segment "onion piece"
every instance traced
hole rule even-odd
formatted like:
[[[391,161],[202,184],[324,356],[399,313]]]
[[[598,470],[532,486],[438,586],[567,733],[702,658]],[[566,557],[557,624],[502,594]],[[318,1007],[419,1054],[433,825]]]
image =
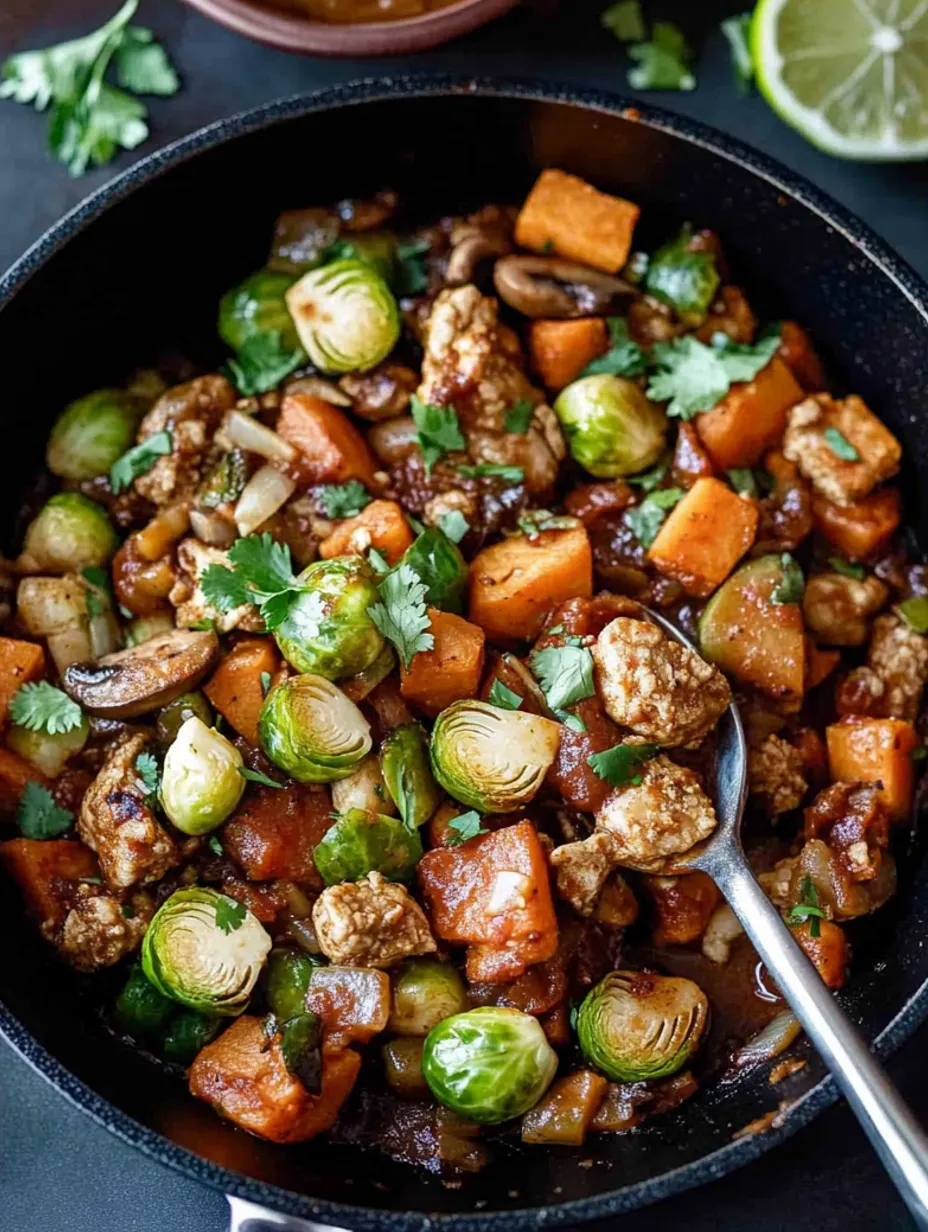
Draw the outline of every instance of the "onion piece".
[[[801,1032],[801,1025],[789,1009],[781,1012],[764,1027],[749,1039],[733,1056],[733,1067],[740,1069],[754,1066],[770,1060],[784,1052],[795,1040]]]
[[[215,510],[207,510],[193,509],[190,514],[190,526],[195,536],[203,543],[207,545],[224,549],[230,548],[236,537],[236,529],[232,522]]]
[[[218,436],[224,444],[258,454],[270,460],[285,462],[293,461],[297,453],[292,445],[256,419],[237,410],[232,410],[226,414]]]
[[[284,391],[286,395],[301,393],[308,394],[334,405],[342,407],[352,407],[352,399],[337,384],[320,377],[311,376],[297,378],[287,383]]]
[[[234,517],[240,536],[247,536],[280,509],[295,491],[295,482],[270,465],[264,465],[252,476],[242,493],[235,507]]]
[[[20,622],[28,633],[45,637],[57,670],[61,673],[72,663],[93,659],[93,650],[88,625],[86,601],[86,588],[82,580],[72,576],[58,577],[29,577],[21,580],[17,593],[17,611]]]

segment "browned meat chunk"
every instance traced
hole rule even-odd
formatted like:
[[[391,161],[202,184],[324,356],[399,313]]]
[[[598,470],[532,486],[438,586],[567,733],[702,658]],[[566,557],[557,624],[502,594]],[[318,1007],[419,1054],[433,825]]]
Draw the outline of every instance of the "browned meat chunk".
[[[352,411],[361,418],[373,422],[395,418],[405,413],[418,383],[418,376],[413,370],[398,364],[387,362],[367,372],[349,374],[340,378],[339,387],[352,399]]]
[[[410,956],[432,952],[437,948],[424,913],[404,887],[388,881],[378,872],[373,872],[357,883],[344,883],[329,887],[321,894],[313,909],[313,920],[322,952],[334,963],[355,966],[386,968]]]
[[[888,813],[880,798],[879,785],[862,783],[835,783],[820,792],[811,806],[805,810],[805,839],[823,839],[840,862],[852,882],[872,881],[880,871],[883,850],[888,846],[890,825]]]
[[[853,670],[838,689],[837,704],[840,713],[899,718],[915,720],[928,674],[928,638],[913,631],[904,619],[892,612],[875,618],[866,666]]]
[[[66,917],[59,933],[54,939],[63,956],[78,970],[88,972],[113,965],[134,951],[140,943],[152,914],[153,906],[146,895],[134,895],[132,904],[126,907],[113,896],[89,885],[83,885],[82,892]]]
[[[808,580],[803,595],[803,614],[807,628],[821,643],[834,646],[859,646],[866,642],[872,617],[885,605],[889,592],[885,584],[875,577],[869,576],[860,580],[834,572],[812,575]]]
[[[797,464],[801,472],[823,496],[839,505],[846,505],[865,498],[876,485],[898,472],[902,446],[859,397],[853,395],[838,401],[827,394],[814,394],[791,409],[783,444],[784,455]]]
[[[551,853],[549,861],[555,872],[555,887],[557,895],[569,904],[580,916],[588,916],[593,913],[604,885],[616,863],[612,836],[604,832],[597,832],[586,839],[562,845]]]
[[[222,375],[203,376],[168,390],[161,396],[142,421],[137,435],[140,443],[159,432],[168,431],[171,437],[171,452],[159,457],[149,472],[135,480],[135,490],[158,506],[163,506],[192,495],[204,477],[207,454],[214,434],[225,412],[235,406],[236,394],[230,383]]]
[[[749,786],[751,795],[757,799],[771,818],[799,807],[807,789],[806,779],[803,773],[804,762],[801,752],[779,736],[770,733],[758,746],[749,748]]]

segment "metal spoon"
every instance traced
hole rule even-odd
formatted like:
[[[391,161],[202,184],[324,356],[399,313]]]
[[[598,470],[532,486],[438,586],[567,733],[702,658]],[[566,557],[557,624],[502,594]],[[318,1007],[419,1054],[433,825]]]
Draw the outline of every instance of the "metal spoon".
[[[716,769],[716,809],[719,826],[706,841],[674,861],[674,871],[701,869],[714,880],[735,913],[765,965],[835,1079],[919,1227],[928,1229],[928,1137],[829,991],[753,875],[741,845],[740,828],[747,792],[747,750],[744,731],[737,707],[733,702],[719,723]],[[669,636],[695,652],[696,648],[669,620],[650,609],[647,616]]]

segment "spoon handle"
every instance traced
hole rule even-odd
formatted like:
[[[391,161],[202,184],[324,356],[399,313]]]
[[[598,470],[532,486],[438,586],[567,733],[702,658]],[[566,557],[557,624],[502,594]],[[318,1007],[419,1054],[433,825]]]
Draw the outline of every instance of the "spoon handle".
[[[741,850],[727,852],[725,860],[710,871],[777,984],[832,1074],[910,1211],[918,1228],[928,1229],[928,1138],[881,1066],[873,1056],[824,984],[755,878]]]

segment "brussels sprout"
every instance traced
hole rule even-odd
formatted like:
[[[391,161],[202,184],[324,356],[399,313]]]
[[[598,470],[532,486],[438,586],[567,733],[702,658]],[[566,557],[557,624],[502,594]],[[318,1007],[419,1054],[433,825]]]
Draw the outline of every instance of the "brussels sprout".
[[[245,787],[245,780],[241,773],[244,758],[228,739],[194,715],[184,721],[165,756],[160,787],[160,800],[166,814],[173,824],[185,834],[196,835],[208,833],[225,821],[239,803]]]
[[[395,235],[387,231],[357,232],[343,237],[331,246],[326,256],[327,261],[349,259],[362,262],[372,267],[389,286],[395,282],[397,259],[397,240]]]
[[[554,1077],[559,1062],[536,1018],[515,1009],[491,1007],[480,1007],[445,1019],[433,1027],[426,1038],[423,1056],[424,1076],[435,1098],[460,1116],[482,1124],[494,1124],[519,1116],[533,1106],[542,1096]]]
[[[337,687],[324,677],[306,674],[283,680],[266,697],[259,718],[259,736],[262,748],[270,759],[300,782],[330,782],[347,777],[371,750],[372,742],[369,724],[360,711]]]
[[[400,1038],[387,1042],[382,1049],[385,1077],[388,1085],[399,1095],[411,1098],[428,1097],[429,1087],[425,1080],[422,1067],[424,1040],[420,1038]]]
[[[708,1001],[701,989],[688,979],[631,971],[613,971],[586,995],[577,1017],[577,1032],[581,1049],[586,1059],[614,1082],[634,1082],[664,1078],[676,1072],[684,1066],[699,1044],[708,1017]]]
[[[438,528],[430,528],[422,532],[406,551],[396,568],[405,563],[412,567],[426,587],[426,600],[430,606],[458,614],[465,610],[468,575],[468,566],[458,547]]]
[[[578,463],[597,478],[610,478],[634,474],[651,466],[664,452],[667,421],[662,410],[651,402],[634,382],[611,374],[598,374],[580,378],[566,387],[556,398],[553,408],[566,434],[571,454]]]
[[[482,812],[500,813],[513,811],[528,803],[538,791],[559,747],[559,724],[546,718],[518,711],[506,711],[477,700],[462,700],[453,703],[438,715],[432,731],[430,749],[432,770],[436,779],[456,800]]]
[[[381,761],[383,777],[388,791],[407,827],[416,828],[428,821],[439,806],[442,797],[430,770],[425,734],[417,723],[396,726],[384,739],[381,748]]]
[[[691,248],[692,232],[687,225],[678,236],[654,253],[649,262],[645,278],[645,291],[673,307],[683,319],[698,318],[705,314],[712,302],[720,282],[714,254],[708,250]]]
[[[409,829],[399,818],[382,815],[374,815],[355,809],[338,818],[326,832],[314,850],[313,855],[317,870],[327,885],[359,880],[372,871],[377,871],[389,880],[408,881],[423,853],[418,831]]]
[[[279,1024],[281,1054],[288,1071],[300,1080],[305,1089],[311,1094],[318,1094],[322,1089],[322,1021],[317,1015],[304,1011]]]
[[[395,978],[392,1007],[388,1029],[402,1036],[426,1036],[432,1028],[445,1018],[464,1012],[468,1005],[466,990],[458,970],[452,964],[433,958],[413,958],[405,961]]]
[[[197,503],[200,508],[214,509],[221,505],[237,501],[245,487],[248,479],[248,469],[245,452],[241,449],[235,448],[223,454],[218,463],[214,466],[197,493]]]
[[[361,261],[348,259],[336,261],[306,274],[287,292],[286,301],[304,349],[315,367],[326,374],[370,369],[386,358],[397,342],[400,331],[400,318],[396,302],[386,283],[373,267]]]
[[[116,532],[104,508],[78,492],[63,492],[51,497],[27,529],[22,553],[18,563],[23,572],[79,573],[86,568],[106,565],[116,552],[119,542]]]
[[[145,975],[161,993],[192,1009],[223,1016],[236,1016],[244,1010],[271,947],[271,938],[253,914],[230,898],[207,887],[193,887],[174,892],[156,912],[143,939],[142,964]]]
[[[213,710],[203,693],[198,690],[193,692],[182,694],[158,712],[156,723],[156,731],[159,744],[165,749],[176,739],[182,726],[192,717],[198,718],[207,727],[212,727],[215,719]]]
[[[319,956],[311,955],[294,947],[277,946],[271,952],[267,963],[265,995],[269,1009],[282,1022],[306,1012],[306,996],[313,970],[326,962]]]
[[[80,724],[70,731],[51,734],[44,730],[34,731],[24,727],[14,725],[9,728],[6,738],[6,746],[37,768],[49,779],[54,779],[60,774],[69,758],[80,752],[89,737],[90,727],[86,716],[82,714]]]
[[[191,1063],[199,1052],[217,1034],[222,1019],[215,1015],[201,1013],[190,1008],[176,1013],[169,1023],[162,1037],[161,1050],[165,1059],[185,1066]]]
[[[135,443],[136,428],[146,408],[145,400],[126,392],[115,389],[102,389],[70,403],[57,419],[47,443],[46,460],[49,470],[59,477],[75,481],[89,480],[108,473],[113,463]]]
[[[176,1009],[176,1003],[152,985],[143,972],[141,965],[133,964],[128,979],[115,1001],[114,1018],[119,1030],[135,1037],[151,1036],[160,1032]]]
[[[292,276],[261,269],[224,295],[219,304],[218,333],[225,343],[237,352],[255,335],[276,331],[280,333],[282,346],[293,352],[300,349],[298,336],[286,304],[285,295],[294,282]]]
[[[331,793],[334,811],[344,814],[353,809],[357,809],[370,813],[392,814],[395,809],[388,795],[378,757],[374,754],[369,754],[349,776],[332,784]]]
[[[385,644],[383,636],[370,618],[369,609],[380,601],[373,572],[362,557],[338,557],[310,564],[297,578],[298,587],[304,593],[291,609],[285,621],[275,631],[275,639],[285,658],[300,672],[312,673],[333,680],[355,675],[370,667],[381,653]]]

